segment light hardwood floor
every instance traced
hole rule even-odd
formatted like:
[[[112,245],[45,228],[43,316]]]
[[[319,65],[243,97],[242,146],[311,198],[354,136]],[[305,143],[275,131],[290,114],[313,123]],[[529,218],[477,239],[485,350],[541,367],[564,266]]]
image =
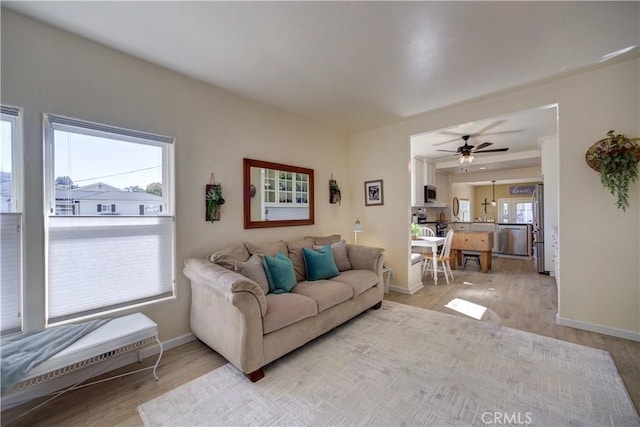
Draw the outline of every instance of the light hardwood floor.
[[[414,295],[406,295],[390,292],[385,299],[428,309],[464,316],[443,306],[453,298],[460,298],[489,308],[482,320],[608,351],[611,355],[638,411],[640,412],[640,343],[556,325],[557,293],[554,278],[537,274],[533,261],[501,258],[494,258],[492,271],[488,274],[482,274],[469,265],[468,270],[454,270],[455,278],[450,286],[441,279],[435,288],[431,279],[424,279],[425,287]],[[74,426],[137,426],[143,424],[137,412],[137,406],[225,364],[224,359],[200,342],[195,341],[166,352],[159,369],[160,380],[154,382],[149,371],[143,372],[68,393],[12,423],[8,422],[20,411],[24,411],[28,404],[2,413],[2,426],[51,426],[55,425]],[[149,358],[143,362],[143,366],[151,365],[153,361]]]
[[[437,287],[433,286],[433,279],[427,278],[423,279],[424,288],[412,295],[390,292],[385,299],[432,310],[468,317],[444,306],[455,297],[488,307],[482,321],[501,325],[606,351],[610,353],[622,378],[636,409],[640,414],[640,343],[597,333],[556,325],[555,320],[557,309],[557,289],[554,277],[537,274],[534,260],[528,260],[494,257],[492,262],[493,267],[487,275],[477,271],[473,262],[468,262],[466,270],[454,270],[454,279],[450,285],[447,285],[441,272]]]

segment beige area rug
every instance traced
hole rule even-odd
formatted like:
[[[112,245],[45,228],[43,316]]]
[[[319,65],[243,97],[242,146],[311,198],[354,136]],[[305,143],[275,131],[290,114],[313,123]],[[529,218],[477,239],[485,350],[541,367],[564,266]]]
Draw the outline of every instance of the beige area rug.
[[[263,380],[251,384],[234,366],[228,364],[140,406],[138,410],[146,426],[317,425],[413,425],[432,426],[453,425],[618,426],[640,425],[640,420],[611,358],[606,352],[492,324],[385,301],[380,310],[370,310],[342,326],[267,366]]]

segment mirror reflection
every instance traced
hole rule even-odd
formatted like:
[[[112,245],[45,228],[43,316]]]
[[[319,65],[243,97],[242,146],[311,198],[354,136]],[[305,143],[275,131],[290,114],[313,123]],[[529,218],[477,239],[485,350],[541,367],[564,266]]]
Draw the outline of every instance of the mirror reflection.
[[[255,228],[313,224],[313,170],[294,166],[248,159],[244,159],[245,185],[245,228]]]

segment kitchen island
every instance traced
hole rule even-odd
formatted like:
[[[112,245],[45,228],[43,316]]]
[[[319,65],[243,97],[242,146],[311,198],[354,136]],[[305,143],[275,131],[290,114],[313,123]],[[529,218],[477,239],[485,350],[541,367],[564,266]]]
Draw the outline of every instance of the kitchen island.
[[[452,252],[450,262],[452,269],[455,269],[457,264],[462,264],[462,251],[471,251],[480,252],[480,263],[482,272],[486,274],[492,266],[492,250],[494,246],[494,233],[487,231],[455,231],[453,237],[451,248]]]

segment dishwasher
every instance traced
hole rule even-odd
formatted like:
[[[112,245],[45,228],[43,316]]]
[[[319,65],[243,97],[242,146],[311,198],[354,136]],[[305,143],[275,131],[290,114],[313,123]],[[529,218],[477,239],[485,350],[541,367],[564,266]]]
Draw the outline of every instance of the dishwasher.
[[[498,253],[512,255],[529,255],[529,245],[528,226],[526,225],[498,225]]]

